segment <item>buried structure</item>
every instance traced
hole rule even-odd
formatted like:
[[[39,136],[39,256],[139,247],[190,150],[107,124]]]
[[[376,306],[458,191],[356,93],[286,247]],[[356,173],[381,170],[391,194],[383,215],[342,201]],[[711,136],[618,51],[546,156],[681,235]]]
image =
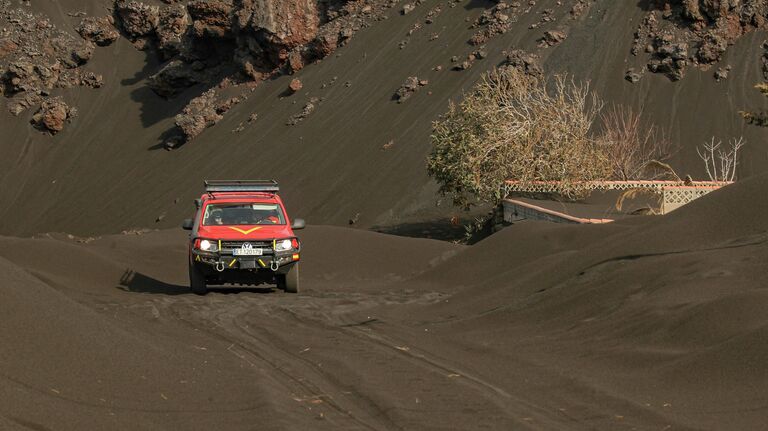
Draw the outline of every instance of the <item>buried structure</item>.
[[[647,208],[635,213],[667,214],[709,193],[734,182],[706,181],[638,181],[592,181],[579,184],[577,188],[590,193],[594,191],[649,192],[657,196],[659,201],[658,210]],[[611,218],[594,217],[594,208],[590,212],[586,205],[570,205],[557,202],[557,208],[548,208],[547,204],[532,203],[530,199],[508,197],[502,200],[501,209],[504,223],[512,223],[527,219],[548,221],[560,223],[604,223],[614,221],[615,217],[626,215],[621,213],[613,213]],[[504,196],[508,196],[512,193],[535,194],[558,194],[562,189],[562,183],[557,181],[540,181],[528,183],[507,181],[504,186]],[[605,215],[610,212],[600,207]],[[619,203],[624,195],[619,197]]]

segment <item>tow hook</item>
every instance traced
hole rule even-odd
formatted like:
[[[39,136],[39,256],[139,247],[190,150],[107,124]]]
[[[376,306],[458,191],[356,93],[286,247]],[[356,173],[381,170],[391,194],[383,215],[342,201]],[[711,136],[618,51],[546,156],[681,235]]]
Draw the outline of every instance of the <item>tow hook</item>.
[[[272,260],[272,261],[270,264],[270,269],[273,271],[277,271],[279,268],[279,262],[276,260]]]
[[[224,262],[220,261],[216,263],[215,268],[218,272],[223,272],[225,268]]]

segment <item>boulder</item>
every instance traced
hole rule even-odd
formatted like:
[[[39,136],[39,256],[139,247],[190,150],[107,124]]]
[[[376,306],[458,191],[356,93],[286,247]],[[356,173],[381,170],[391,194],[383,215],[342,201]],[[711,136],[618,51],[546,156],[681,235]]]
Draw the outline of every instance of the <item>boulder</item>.
[[[238,23],[246,35],[262,34],[265,41],[275,49],[287,52],[298,46],[306,44],[315,39],[318,33],[320,19],[316,0],[263,0],[259,1],[243,0],[243,7],[238,13]]]
[[[543,68],[540,64],[538,56],[522,50],[514,50],[509,52],[505,52],[506,60],[504,63],[504,67],[511,67],[516,68],[527,75],[539,78],[544,76]]]
[[[190,24],[190,17],[185,6],[178,4],[165,7],[160,10],[156,32],[158,43],[158,47],[164,54],[168,58],[172,57],[181,51],[182,43],[183,38]]]
[[[84,45],[74,48],[71,53],[72,58],[78,65],[82,65],[88,62],[92,58],[94,49],[93,45],[89,42]]]
[[[398,103],[402,103],[413,95],[420,87],[428,85],[428,80],[420,80],[417,76],[412,76],[407,78],[405,82],[397,89],[394,96]]]
[[[298,79],[292,79],[289,85],[289,89],[291,93],[294,93],[300,91],[303,87],[303,83]]]
[[[551,30],[545,32],[543,37],[540,40],[540,46],[553,46],[559,44],[567,38],[567,34],[562,31]]]
[[[214,125],[224,117],[217,112],[217,95],[214,89],[210,89],[198,97],[194,99],[186,106],[182,112],[175,117],[175,123],[184,135],[185,141],[190,141],[203,132],[206,128]]]
[[[697,53],[697,57],[700,62],[704,64],[709,64],[717,62],[720,60],[727,49],[728,45],[727,41],[722,37],[713,33],[709,33],[703,40]]]
[[[67,121],[74,116],[75,111],[71,108],[60,98],[52,98],[43,101],[39,110],[33,115],[32,122],[38,128],[49,132],[54,135],[63,130]]]
[[[232,2],[220,0],[199,0],[189,3],[187,7],[191,16],[195,35],[199,37],[212,37],[221,38],[230,37],[232,33],[234,12]]]
[[[159,7],[145,4],[137,1],[117,0],[115,3],[115,12],[124,31],[131,39],[135,39],[149,36],[155,32],[159,22]]]
[[[119,35],[118,31],[113,27],[113,21],[111,17],[103,16],[105,17],[87,17],[82,20],[76,29],[76,30],[81,37],[86,40],[94,43],[99,46],[108,46],[118,39]]]
[[[153,91],[160,96],[165,98],[169,98],[174,96],[185,89],[200,82],[196,73],[192,66],[187,64],[180,60],[172,60],[167,64],[157,73],[149,77],[148,84]]]

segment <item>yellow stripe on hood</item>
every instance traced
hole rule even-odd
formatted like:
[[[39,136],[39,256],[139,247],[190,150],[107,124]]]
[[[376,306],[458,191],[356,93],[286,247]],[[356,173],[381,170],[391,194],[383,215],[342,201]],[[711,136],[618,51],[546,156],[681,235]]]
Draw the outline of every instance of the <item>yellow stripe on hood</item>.
[[[244,235],[245,235],[249,234],[253,232],[262,228],[261,226],[256,227],[246,230],[241,229],[233,226],[229,226],[227,227]]]

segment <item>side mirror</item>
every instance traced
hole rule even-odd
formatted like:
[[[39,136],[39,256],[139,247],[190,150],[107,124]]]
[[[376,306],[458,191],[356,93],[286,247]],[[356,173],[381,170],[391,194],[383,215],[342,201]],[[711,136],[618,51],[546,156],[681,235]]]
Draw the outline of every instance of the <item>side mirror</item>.
[[[295,218],[297,219],[294,219],[291,227],[293,230],[297,230],[304,229],[306,226],[305,220],[300,218]]]
[[[182,228],[185,230],[192,230],[193,228],[194,223],[192,219],[185,219],[182,224]]]

